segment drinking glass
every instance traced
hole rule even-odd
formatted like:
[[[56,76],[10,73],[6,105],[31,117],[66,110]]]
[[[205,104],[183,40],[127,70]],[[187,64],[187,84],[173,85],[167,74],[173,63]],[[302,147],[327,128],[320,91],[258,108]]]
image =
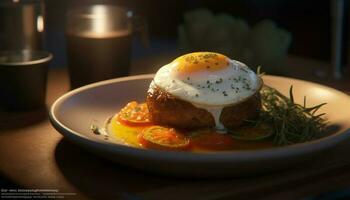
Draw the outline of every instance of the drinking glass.
[[[68,68],[70,79],[71,89],[76,88],[94,82],[128,75],[129,70],[131,53],[132,25],[133,19],[132,12],[122,7],[114,5],[108,5],[99,4],[80,7],[76,7],[69,10],[67,17],[66,30],[66,38],[67,50]]]

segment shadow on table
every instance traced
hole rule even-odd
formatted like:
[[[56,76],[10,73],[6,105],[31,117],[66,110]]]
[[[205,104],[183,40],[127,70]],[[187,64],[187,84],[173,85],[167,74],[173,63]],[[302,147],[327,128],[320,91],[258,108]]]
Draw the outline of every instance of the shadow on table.
[[[169,177],[157,174],[145,173],[140,171],[116,164],[112,162],[94,155],[84,150],[64,139],[62,139],[58,144],[56,148],[55,156],[58,167],[69,181],[71,183],[83,193],[89,197],[96,198],[120,198],[124,196],[127,199],[136,195],[133,194],[153,189],[159,189],[170,185],[174,186],[181,183],[190,180],[185,178]],[[194,183],[200,180],[194,180],[193,183]]]
[[[45,107],[43,107],[38,109],[27,111],[6,111],[0,110],[0,130],[4,130],[20,128],[30,126],[41,122],[47,119],[48,115],[48,109]]]

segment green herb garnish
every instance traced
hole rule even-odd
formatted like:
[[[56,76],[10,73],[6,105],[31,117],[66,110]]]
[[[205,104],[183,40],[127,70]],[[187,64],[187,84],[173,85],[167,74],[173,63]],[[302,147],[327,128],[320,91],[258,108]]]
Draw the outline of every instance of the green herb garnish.
[[[324,131],[326,124],[325,119],[321,117],[326,113],[316,114],[316,113],[325,103],[310,107],[306,107],[306,98],[305,96],[303,106],[294,102],[293,91],[293,86],[290,87],[289,94],[289,98],[285,96],[275,89],[267,86],[264,86],[260,92],[262,103],[262,108],[260,112],[260,116],[257,121],[252,122],[256,124],[265,123],[272,125],[273,137],[273,143],[276,145],[286,145],[305,142],[320,137]]]
[[[280,146],[306,142],[320,137],[325,133],[326,121],[322,116],[326,113],[316,114],[316,112],[327,103],[324,103],[310,107],[306,107],[306,97],[304,96],[303,106],[294,102],[293,90],[293,86],[290,87],[289,93],[289,97],[287,97],[275,89],[265,85],[260,91],[262,106],[259,117],[256,121],[246,120],[251,126],[258,127],[262,125],[267,125],[271,126],[271,135],[273,138],[273,144]],[[262,77],[265,73],[261,72],[261,68],[260,65],[257,69],[257,76]]]
[[[99,135],[101,134],[99,129],[98,126],[92,124],[90,127],[90,129],[94,134]]]

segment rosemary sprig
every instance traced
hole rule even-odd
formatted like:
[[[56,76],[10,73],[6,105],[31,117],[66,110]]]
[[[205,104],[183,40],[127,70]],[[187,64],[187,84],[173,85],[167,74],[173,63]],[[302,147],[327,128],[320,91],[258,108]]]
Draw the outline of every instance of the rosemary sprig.
[[[325,103],[310,107],[306,107],[306,96],[304,99],[303,106],[294,102],[293,90],[293,86],[290,87],[289,94],[289,98],[285,96],[275,89],[267,86],[264,86],[260,92],[262,101],[262,107],[259,119],[255,123],[257,124],[262,123],[271,125],[273,133],[273,141],[275,145],[286,145],[305,142],[320,137],[326,125],[325,119],[321,117],[326,113],[316,114],[316,113]]]

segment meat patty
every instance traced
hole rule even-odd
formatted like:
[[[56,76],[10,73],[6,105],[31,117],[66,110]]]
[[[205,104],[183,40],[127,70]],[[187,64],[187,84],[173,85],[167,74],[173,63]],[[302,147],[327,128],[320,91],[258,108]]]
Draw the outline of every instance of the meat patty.
[[[148,92],[147,98],[146,102],[153,122],[160,125],[166,125],[179,128],[192,129],[210,127],[215,127],[215,120],[211,113],[204,109],[195,107],[193,104],[175,97],[156,85],[153,85],[153,89]],[[220,118],[221,123],[228,129],[233,129],[240,126],[244,121],[253,119],[257,117],[261,106],[261,102],[259,92],[256,93],[256,94],[242,102],[224,107],[221,113]]]

